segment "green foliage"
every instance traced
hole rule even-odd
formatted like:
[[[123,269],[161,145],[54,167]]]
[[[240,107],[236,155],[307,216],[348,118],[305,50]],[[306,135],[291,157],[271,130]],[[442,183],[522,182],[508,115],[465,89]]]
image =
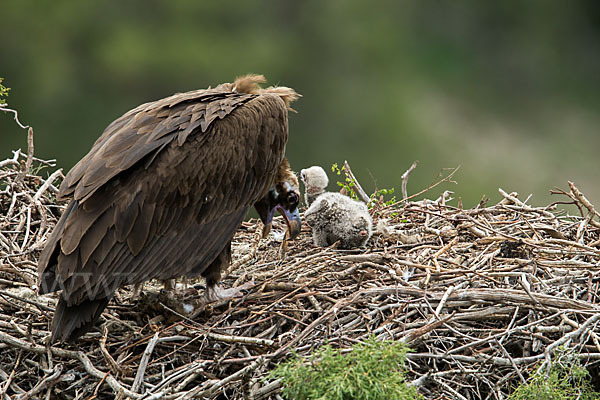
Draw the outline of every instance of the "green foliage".
[[[400,212],[392,212],[389,216],[394,222],[401,223],[408,223],[409,221],[408,219],[404,218],[403,219],[403,214]]]
[[[333,172],[340,176],[344,171],[345,180],[343,182],[337,181],[337,185],[341,188],[344,189],[347,195],[356,200],[361,200],[355,190],[356,184],[352,178],[346,172],[345,166],[339,167],[337,163],[333,163],[331,169]],[[389,189],[378,189],[370,196],[370,200],[367,206],[370,209],[376,206],[383,207],[392,204],[396,202],[396,198],[392,197],[387,200],[383,197],[394,193],[394,188]]]
[[[531,376],[525,385],[521,385],[509,396],[509,400],[595,400],[600,399],[600,394],[593,389],[591,385],[589,372],[581,365],[577,359],[567,358],[566,361],[555,361],[547,376],[545,370],[537,369],[536,373]]]
[[[389,189],[378,189],[370,196],[371,200],[369,203],[369,208],[376,206],[380,207],[384,207],[392,204],[396,202],[396,197],[394,196],[386,200],[384,196],[393,194],[395,189],[391,188]]]
[[[331,168],[334,173],[341,175],[343,171],[345,178],[344,182],[337,181],[337,185],[345,190],[347,195],[356,200],[359,200],[359,197],[355,190],[355,183],[353,179],[348,176],[345,172],[345,166],[342,166],[340,169],[337,163],[334,163]]]
[[[1,105],[6,104],[6,100],[1,97],[7,97],[10,90],[10,88],[8,88],[2,85],[4,78],[0,78],[0,103]]]
[[[374,400],[399,400],[418,399],[422,398],[417,392],[415,388],[407,386],[404,375],[404,365],[406,358],[406,354],[409,350],[404,344],[392,341],[378,341],[373,337],[364,342],[356,345],[347,353],[343,355],[339,350],[326,345],[311,355],[306,365],[301,358],[296,356],[271,372],[270,378],[281,378],[283,386],[282,392],[286,399],[301,400],[349,400],[353,399]]]

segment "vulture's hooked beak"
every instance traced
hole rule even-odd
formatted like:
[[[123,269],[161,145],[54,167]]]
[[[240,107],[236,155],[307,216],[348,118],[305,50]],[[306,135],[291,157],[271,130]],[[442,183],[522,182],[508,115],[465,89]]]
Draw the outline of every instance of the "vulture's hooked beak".
[[[272,211],[277,210],[282,215],[287,226],[288,227],[286,239],[292,240],[296,238],[299,234],[301,230],[301,221],[298,209],[297,207],[291,212],[279,205]],[[263,239],[266,235],[263,231]],[[270,230],[271,224],[268,225]]]
[[[288,229],[286,238],[291,240],[296,238],[300,233],[302,225],[298,209],[298,205],[300,197],[297,191],[292,188],[287,182],[282,185],[277,185],[277,188],[272,188],[265,197],[254,205],[264,225],[262,235],[264,239],[270,231],[275,211],[279,211],[283,217]]]

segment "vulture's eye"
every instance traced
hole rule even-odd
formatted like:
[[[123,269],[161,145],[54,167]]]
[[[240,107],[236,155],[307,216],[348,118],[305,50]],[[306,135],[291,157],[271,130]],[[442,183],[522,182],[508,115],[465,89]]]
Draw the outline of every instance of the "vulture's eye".
[[[299,202],[299,197],[297,193],[292,191],[287,194],[287,204],[289,205],[290,209],[296,208]]]

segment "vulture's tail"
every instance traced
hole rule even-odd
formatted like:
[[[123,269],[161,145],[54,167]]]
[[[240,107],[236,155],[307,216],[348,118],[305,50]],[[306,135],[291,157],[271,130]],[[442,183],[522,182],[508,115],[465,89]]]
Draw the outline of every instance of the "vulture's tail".
[[[53,320],[51,326],[52,337],[50,342],[62,341],[60,342],[72,341],[84,334],[90,329],[106,307],[110,299],[108,298],[103,298],[91,300],[85,300],[79,304],[69,306],[62,296],[60,296],[56,308]]]

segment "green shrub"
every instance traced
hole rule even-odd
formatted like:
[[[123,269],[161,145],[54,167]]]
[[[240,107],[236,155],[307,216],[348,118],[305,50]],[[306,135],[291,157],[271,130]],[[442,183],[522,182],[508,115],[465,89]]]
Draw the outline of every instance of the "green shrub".
[[[583,367],[582,367],[577,359],[567,359],[566,362],[555,361],[552,366],[548,375],[538,367],[536,372],[528,379],[527,384],[522,384],[509,396],[509,400],[596,400],[600,399],[600,393],[596,392],[591,385],[589,372]]]
[[[379,342],[374,337],[369,339],[364,343],[353,346],[351,350],[345,354],[327,344],[310,356],[309,362],[305,364],[302,359],[296,356],[271,372],[270,378],[280,378],[283,386],[282,393],[287,399],[294,400],[404,400],[421,398],[415,388],[407,386],[405,379],[405,368],[406,354],[409,350],[404,344],[392,341]]]

